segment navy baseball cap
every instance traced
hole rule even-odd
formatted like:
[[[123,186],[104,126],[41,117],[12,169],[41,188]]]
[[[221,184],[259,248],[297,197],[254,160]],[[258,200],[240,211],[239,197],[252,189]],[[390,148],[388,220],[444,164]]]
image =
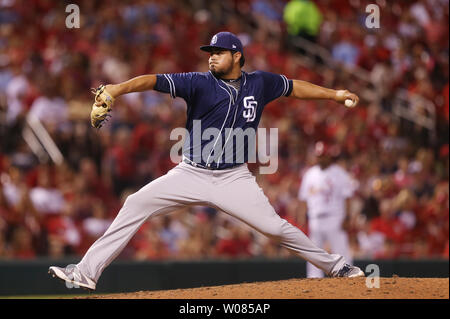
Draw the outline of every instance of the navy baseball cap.
[[[214,49],[225,49],[233,51],[240,52],[244,56],[242,43],[237,36],[230,32],[220,32],[213,36],[211,40],[210,45],[205,45],[200,47],[200,49],[207,52],[211,52]]]

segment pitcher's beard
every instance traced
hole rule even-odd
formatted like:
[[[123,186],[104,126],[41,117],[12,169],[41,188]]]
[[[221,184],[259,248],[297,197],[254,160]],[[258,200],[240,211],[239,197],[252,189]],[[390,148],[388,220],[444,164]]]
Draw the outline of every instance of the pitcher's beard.
[[[210,67],[210,70],[213,75],[217,78],[222,78],[224,76],[228,74],[232,71],[232,66],[231,66],[227,69],[229,70],[223,70],[219,71],[214,67]]]
[[[219,78],[219,79],[225,75],[225,72],[221,71],[217,71],[214,69],[212,69],[210,70],[213,75],[217,78]]]

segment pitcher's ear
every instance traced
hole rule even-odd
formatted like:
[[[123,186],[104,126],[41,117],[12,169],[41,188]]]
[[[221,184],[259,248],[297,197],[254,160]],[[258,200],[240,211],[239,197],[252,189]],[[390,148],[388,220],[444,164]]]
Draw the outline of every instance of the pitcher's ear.
[[[242,54],[241,57],[239,61],[241,69],[244,65],[245,63],[245,58]]]
[[[237,58],[239,62],[240,63],[242,56],[242,54],[238,51],[234,52],[233,53],[233,60],[236,61],[235,59],[237,56]]]

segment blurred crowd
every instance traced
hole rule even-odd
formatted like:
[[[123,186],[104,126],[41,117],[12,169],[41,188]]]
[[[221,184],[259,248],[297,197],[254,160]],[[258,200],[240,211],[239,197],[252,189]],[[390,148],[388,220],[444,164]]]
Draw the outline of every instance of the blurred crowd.
[[[304,28],[300,25],[292,26],[292,12],[287,13],[286,6],[304,0],[162,1],[131,0],[114,2],[102,1],[0,0],[0,259],[19,258],[82,256],[92,243],[108,228],[127,196],[175,166],[168,155],[174,142],[168,139],[173,128],[185,127],[185,102],[154,91],[129,94],[117,100],[111,120],[100,130],[91,129],[89,117],[92,100],[91,88],[103,83],[117,83],[141,74],[199,71],[208,71],[207,56],[197,48],[208,42],[214,33],[227,30],[239,35],[243,43],[246,57],[245,71],[264,70],[334,88],[347,88],[357,93],[365,88],[363,82],[355,81],[345,72],[328,67],[324,73],[310,67],[301,51],[293,46],[293,38],[303,37],[326,48],[336,61],[347,67],[358,66],[367,71],[379,97],[379,104],[363,100],[357,109],[347,109],[333,102],[302,101],[282,98],[266,106],[260,127],[277,127],[279,132],[278,169],[274,175],[258,175],[257,164],[249,164],[262,188],[279,215],[308,234],[307,217],[300,214],[297,196],[303,172],[314,163],[313,148],[316,141],[325,140],[340,145],[339,161],[360,184],[357,193],[351,202],[351,217],[348,229],[354,258],[449,258],[449,151],[448,0],[378,1],[381,17],[379,30],[365,27],[367,2],[358,0],[318,0],[307,4],[315,8],[315,19]],[[191,207],[152,219],[143,225],[119,258],[140,259],[236,258],[253,256],[289,257],[290,253],[226,214],[207,207]],[[431,100],[438,115],[434,132],[392,115],[393,99],[398,90],[419,94]],[[60,165],[39,160],[23,137],[29,113],[41,121],[65,158]],[[67,29],[65,7],[75,1],[81,10],[80,28]]]

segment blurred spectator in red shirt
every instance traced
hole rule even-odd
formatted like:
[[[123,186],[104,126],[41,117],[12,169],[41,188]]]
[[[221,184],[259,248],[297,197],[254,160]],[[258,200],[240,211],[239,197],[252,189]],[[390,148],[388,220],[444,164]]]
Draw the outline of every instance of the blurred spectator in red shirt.
[[[223,226],[221,237],[216,244],[216,252],[218,256],[229,257],[241,257],[250,256],[250,250],[251,238],[249,232],[244,229],[241,229],[227,222]]]
[[[23,226],[19,226],[13,230],[11,243],[11,247],[13,252],[13,258],[24,259],[32,259],[36,257],[35,247],[33,245],[33,237],[31,233],[27,228]]]

